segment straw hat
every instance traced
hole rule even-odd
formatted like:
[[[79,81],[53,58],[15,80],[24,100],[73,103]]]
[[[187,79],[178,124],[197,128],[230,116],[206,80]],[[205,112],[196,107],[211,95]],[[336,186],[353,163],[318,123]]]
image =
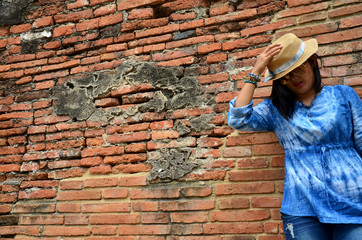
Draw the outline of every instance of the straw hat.
[[[318,50],[318,44],[315,39],[311,39],[304,42],[294,34],[288,33],[278,39],[273,43],[278,43],[283,46],[282,50],[271,60],[267,66],[268,70],[265,75],[265,82],[278,79],[284,76],[302,64]]]

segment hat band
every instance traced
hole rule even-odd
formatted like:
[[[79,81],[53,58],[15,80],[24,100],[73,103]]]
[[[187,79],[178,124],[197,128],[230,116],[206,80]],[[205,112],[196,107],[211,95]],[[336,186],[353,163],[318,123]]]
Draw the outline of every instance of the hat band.
[[[305,45],[303,41],[301,41],[301,43],[300,47],[298,51],[295,55],[294,57],[284,64],[275,70],[273,71],[271,71],[268,69],[269,76],[263,80],[266,82],[273,78],[276,74],[278,74],[288,69],[298,61],[303,54],[305,47]]]

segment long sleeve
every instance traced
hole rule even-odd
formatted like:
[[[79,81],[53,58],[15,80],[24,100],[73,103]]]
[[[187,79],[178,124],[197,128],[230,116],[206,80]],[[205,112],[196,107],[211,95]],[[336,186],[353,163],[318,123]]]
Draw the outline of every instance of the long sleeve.
[[[271,108],[272,104],[270,100],[266,100],[254,107],[252,101],[247,105],[243,107],[238,108],[234,107],[235,103],[235,99],[230,102],[230,109],[228,113],[228,125],[238,130],[247,131],[273,131],[273,120]]]
[[[359,152],[360,156],[362,156],[362,102],[358,95],[357,94],[352,88],[348,87],[348,95],[345,97],[349,98],[349,102],[351,110],[352,117],[353,131],[353,136],[357,151]]]

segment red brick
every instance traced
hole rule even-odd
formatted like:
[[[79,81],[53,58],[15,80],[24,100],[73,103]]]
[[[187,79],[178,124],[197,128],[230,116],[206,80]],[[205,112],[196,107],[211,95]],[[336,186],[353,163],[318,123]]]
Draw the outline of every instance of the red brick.
[[[187,23],[182,23],[179,25],[180,31],[186,31],[184,30],[194,29],[199,27],[203,27],[205,25],[204,20],[205,19],[199,19],[201,20],[197,20],[186,22]]]
[[[90,0],[90,5],[92,6],[100,4],[107,2],[113,2],[113,0]]]
[[[114,174],[119,173],[132,173],[147,172],[151,171],[152,168],[153,167],[147,164],[129,164],[127,165],[119,165],[112,168],[112,171]]]
[[[294,7],[302,5],[307,5],[323,1],[324,0],[302,0],[304,1],[298,0],[288,0],[287,3],[288,1],[288,6],[290,7]]]
[[[223,143],[221,139],[217,138],[202,137],[204,138],[199,138],[197,142],[198,146],[201,147],[219,147],[223,145]]]
[[[262,233],[263,231],[263,227],[261,223],[209,223],[204,225],[204,234],[243,234]]]
[[[21,199],[46,199],[55,198],[56,196],[56,190],[51,189],[48,189],[44,190],[34,190],[30,192],[20,191],[19,194],[18,198]]]
[[[161,203],[160,207],[162,211],[183,211],[202,210],[209,210],[213,209],[215,204],[214,200],[191,200],[187,201],[179,201],[161,202]]]
[[[89,204],[83,204],[82,207],[82,212],[85,213],[109,213],[113,212],[117,213],[124,212],[130,212],[130,203],[91,203]]]
[[[177,138],[179,137],[179,133],[176,131],[168,130],[164,130],[166,131],[153,131],[152,134],[152,140],[166,139],[170,139]]]
[[[6,213],[10,213],[10,212],[12,209],[12,205],[8,204],[4,205],[6,204],[2,204],[0,207],[0,213],[4,214]]]
[[[144,53],[148,53],[154,51],[161,51],[165,49],[165,43],[160,43],[162,44],[156,44],[152,45],[144,46]]]
[[[226,210],[222,211],[215,211],[210,213],[210,221],[215,222],[213,221],[222,222],[235,222],[256,221],[260,221],[265,220],[270,218],[270,214],[268,210]]]
[[[157,19],[141,20],[135,20],[127,23],[123,23],[121,31],[124,32],[132,31],[145,28],[151,28],[163,26],[167,25],[169,22],[168,18],[161,18]]]
[[[227,60],[227,54],[223,53],[217,53],[209,55],[206,58],[206,60],[207,64],[211,64],[225,61]]]
[[[2,27],[4,26],[0,27],[0,36],[9,36],[10,31],[9,33],[9,27]]]
[[[181,191],[181,194],[186,197],[206,197],[211,195],[212,193],[212,188],[208,187],[191,187],[187,188],[183,188]]]
[[[107,52],[111,52],[118,51],[126,50],[127,48],[127,43],[121,43],[123,44],[118,44],[108,45],[106,48]]]
[[[205,36],[195,37],[191,38],[177,41],[174,41],[166,43],[166,48],[168,49],[181,47],[191,45],[193,45],[206,42],[214,42],[214,36],[208,35],[209,36]]]
[[[60,225],[64,223],[64,216],[52,216],[40,215],[38,216],[22,216],[20,219],[19,223],[22,225]]]
[[[157,211],[159,210],[158,206],[158,202],[145,202],[133,201],[132,203],[132,207],[133,211],[138,212],[144,212]]]
[[[162,61],[169,60],[177,58],[179,58],[196,55],[196,51],[191,48],[185,48],[183,49],[177,50],[168,52],[164,54],[155,54],[152,56],[152,60],[157,61]]]
[[[12,212],[15,213],[54,213],[56,209],[56,205],[54,204],[15,204]]]
[[[340,24],[339,26],[341,29],[354,27],[362,25],[362,16],[353,16],[355,17],[345,18],[340,20]]]
[[[21,43],[21,38],[20,36],[18,37],[8,38],[8,45],[20,45]]]
[[[61,41],[55,41],[51,42],[45,43],[43,47],[45,48],[43,49],[55,49],[60,48],[62,44]]]
[[[210,44],[199,46],[197,51],[198,51],[199,54],[205,54],[216,51],[221,50],[222,45],[221,44],[220,42],[216,43]]]
[[[215,7],[211,7],[209,12],[210,16],[214,16],[219,15],[226,14],[230,12],[234,12],[235,11],[235,7],[232,6],[228,4],[224,4],[226,5],[220,5]]]
[[[91,174],[107,174],[111,173],[112,170],[110,166],[97,166],[95,167],[91,167],[89,171],[90,171]]]
[[[54,37],[57,38],[55,37],[65,36],[73,34],[75,27],[75,25],[66,25],[68,26],[63,26],[55,28],[53,32],[53,37]]]
[[[251,200],[251,206],[255,208],[280,208],[282,203],[282,197],[273,197],[269,196],[271,197],[253,197]]]
[[[30,30],[31,28],[31,24],[27,23],[26,24],[11,26],[10,29],[10,33],[12,34],[16,34],[25,32]]]
[[[156,188],[158,189],[130,189],[130,198],[133,199],[152,199],[179,198],[181,189],[177,188],[173,189],[162,189]]]
[[[261,26],[254,27],[245,29],[246,30],[241,30],[240,33],[243,36],[248,36],[253,35],[258,33],[262,33],[267,31],[280,29],[288,27],[293,26],[296,24],[296,20],[294,19],[287,19],[289,20],[284,20],[268,24]]]
[[[143,19],[154,18],[154,12],[153,8],[146,8],[142,9],[135,9],[129,12],[128,19],[132,20],[135,19]]]
[[[89,223],[89,216],[85,216],[81,215],[82,216],[72,215],[66,215],[64,220],[64,224],[67,225],[88,225]]]
[[[344,16],[349,16],[355,13],[361,12],[362,10],[362,4],[356,4],[358,5],[347,6],[342,8],[331,10],[328,13],[328,17],[330,18],[334,18]]]
[[[156,225],[142,225],[142,228],[138,228],[140,227],[136,225],[120,225],[119,228],[119,235],[123,236],[124,235],[169,235],[171,231],[171,226],[169,225],[160,225],[154,224]]]
[[[287,17],[300,15],[308,13],[315,12],[327,9],[329,7],[330,3],[331,2],[321,2],[323,3],[319,3],[311,5],[294,8],[291,8],[278,13],[278,17],[281,18]]]
[[[167,1],[168,0],[126,0],[122,2],[119,2],[118,5],[118,11],[127,10],[135,8],[137,8],[152,5],[159,5]]]
[[[217,196],[220,195],[227,195],[242,194],[263,193],[273,193],[275,190],[274,183],[272,182],[261,182],[257,183],[252,183],[232,184],[224,184],[216,185],[215,188],[215,193]]]
[[[165,35],[153,37],[145,38],[138,40],[132,41],[128,43],[128,47],[131,48],[138,47],[136,46],[151,45],[157,43],[168,42],[172,40],[172,36],[171,34],[167,34]]]
[[[9,42],[5,39],[1,39],[0,42],[0,48],[5,48],[7,46],[7,42]]]
[[[184,57],[186,58],[182,58],[168,61],[158,63],[157,65],[160,66],[166,67],[179,66],[184,65],[188,65],[192,64],[196,62],[196,58],[194,57]]]
[[[123,17],[122,13],[118,13],[116,14],[107,16],[99,18],[99,27],[105,27],[103,26],[113,25],[119,23],[123,21]]]
[[[89,5],[89,1],[87,0],[77,0],[76,2],[70,3],[67,4],[67,8],[68,10],[72,10],[78,8],[84,7]]]
[[[117,233],[117,227],[115,226],[93,226],[91,230],[93,235],[116,235]],[[92,238],[87,238],[90,239]],[[102,238],[104,238],[103,236]]]
[[[115,146],[113,147],[107,147],[101,148],[103,147],[94,148],[90,148],[82,150],[82,157],[99,156],[103,156],[114,155],[123,154],[124,150],[124,147],[119,146]]]
[[[142,223],[149,224],[149,223],[156,224],[165,224],[169,223],[169,214],[167,213],[146,213],[142,214]]]
[[[0,226],[0,232],[1,232],[3,236],[12,235],[18,235],[35,236],[39,236],[41,231],[41,227],[29,226],[17,226],[11,225],[13,226]]]
[[[83,190],[79,191],[71,191],[59,192],[57,198],[58,201],[65,201],[84,200],[97,200],[101,199],[101,191],[96,190],[90,191]]]
[[[90,235],[90,229],[89,227],[67,226],[45,226],[43,231],[42,234],[44,236],[86,236]]]
[[[174,13],[170,15],[170,19],[173,21],[186,20],[195,19],[196,17],[196,16],[195,12],[190,12],[182,14]]]
[[[70,203],[59,203],[58,202],[57,207],[58,212],[77,213],[79,213],[81,208],[80,204]],[[79,217],[78,215],[77,217]]]
[[[143,131],[148,130],[150,125],[149,123],[139,123],[141,124],[136,124],[120,126],[110,127],[107,128],[106,131],[108,134],[119,133],[129,133]]]
[[[297,18],[299,18],[299,24],[310,22],[322,20],[325,20],[327,17],[327,13],[319,12],[315,12],[317,13],[306,14],[308,15],[303,15]]]
[[[224,199],[219,199],[218,201],[218,205],[219,209],[242,209],[249,208],[250,206],[250,204],[249,199],[245,198],[226,198]]]
[[[56,23],[74,22],[78,22],[80,20],[91,18],[93,13],[91,9],[89,9],[85,10],[76,12],[72,12],[68,14],[59,14],[54,16],[54,19]]]
[[[139,153],[141,154],[124,154],[121,156],[108,156],[104,158],[104,163],[107,164],[117,165],[118,164],[135,163],[145,161],[147,160],[147,155],[145,154]]]
[[[271,169],[267,170],[257,170],[245,171],[231,172],[229,175],[229,180],[232,181],[251,181],[272,180],[280,180],[284,179],[284,169]]]
[[[114,143],[131,142],[135,142],[140,141],[149,140],[151,137],[150,133],[146,132],[139,132],[132,134],[114,135],[109,136],[107,140],[110,143]]]
[[[93,225],[100,224],[117,224],[115,225],[122,224],[135,224],[140,223],[140,214],[136,213],[137,214],[130,214],[124,215],[126,214],[108,215],[94,215],[90,216],[90,224],[95,224]]]
[[[195,7],[208,7],[210,6],[210,2],[206,0],[191,0],[185,1],[181,0],[177,0],[175,1],[166,3],[161,6],[170,10],[173,11],[174,11],[186,9],[191,9]]]
[[[37,19],[34,21],[32,26],[35,28],[38,28],[48,26],[52,26],[54,23],[53,18],[50,16],[46,16],[48,17],[45,17]]]
[[[205,19],[205,26],[207,26],[224,23],[227,22],[244,20],[255,16],[257,15],[257,13],[256,9],[246,9],[248,10],[238,11],[240,12],[235,12],[225,15],[217,16]]]
[[[112,14],[116,12],[116,5],[114,4],[108,4],[110,5],[106,5],[98,8],[94,11],[94,16],[96,17]]]
[[[20,170],[20,165],[14,164],[8,164],[6,165],[0,165],[0,172],[6,173],[7,172],[19,172]]]
[[[126,189],[105,189],[103,192],[103,198],[106,199],[118,199],[127,198],[128,196],[128,190]],[[129,211],[128,209],[127,211]]]

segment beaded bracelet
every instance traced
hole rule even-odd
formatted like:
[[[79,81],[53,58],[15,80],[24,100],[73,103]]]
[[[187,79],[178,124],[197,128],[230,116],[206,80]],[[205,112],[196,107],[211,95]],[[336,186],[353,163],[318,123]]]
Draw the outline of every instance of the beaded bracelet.
[[[256,82],[260,82],[261,80],[261,78],[257,75],[253,73],[248,73],[247,78],[248,80],[252,80]]]
[[[255,85],[256,88],[257,86],[257,82],[250,80],[246,80],[248,79],[244,80],[244,83],[251,83]]]

